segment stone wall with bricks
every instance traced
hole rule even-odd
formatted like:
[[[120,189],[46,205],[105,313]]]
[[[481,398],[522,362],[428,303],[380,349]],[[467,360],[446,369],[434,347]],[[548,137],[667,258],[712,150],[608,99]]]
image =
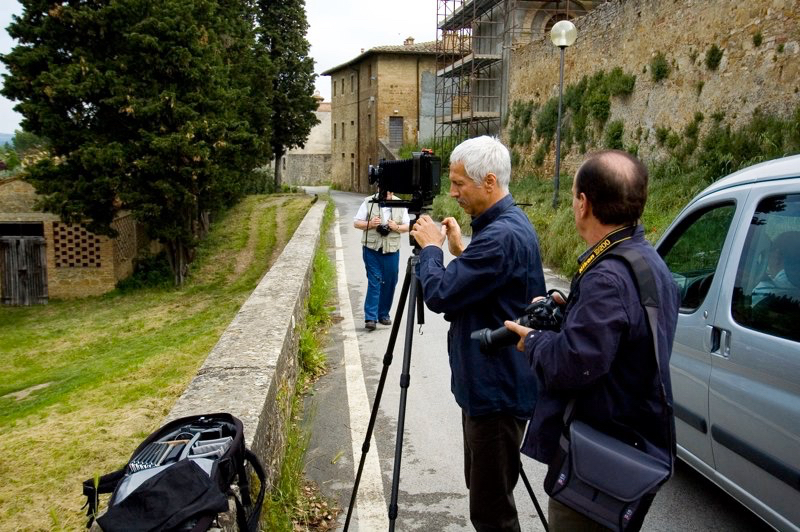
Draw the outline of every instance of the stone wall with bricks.
[[[716,113],[723,115],[726,123],[736,127],[748,122],[756,109],[783,117],[790,115],[800,104],[800,9],[796,0],[756,0],[745,2],[730,0],[620,0],[599,5],[585,16],[575,19],[578,35],[576,43],[565,51],[564,87],[576,83],[584,76],[619,67],[627,74],[637,75],[634,90],[628,97],[612,97],[610,121],[624,121],[624,145],[637,145],[639,156],[648,162],[664,154],[656,141],[655,128],[669,128],[680,133],[699,111],[709,118]],[[547,36],[513,51],[509,101],[533,101],[541,104],[558,95],[559,71],[559,53]],[[514,174],[523,175],[531,172],[552,176],[555,150],[552,146],[543,166],[537,168],[530,161],[537,139],[528,145],[514,148],[521,157],[521,166]],[[658,82],[653,81],[649,66],[652,58],[662,52],[670,66],[670,76]],[[582,158],[576,146],[564,158],[562,173],[573,173]],[[716,70],[708,69],[704,57],[713,44],[724,52]],[[602,145],[602,133],[594,132],[595,147]],[[701,123],[701,135],[712,121],[708,118]],[[510,132],[507,127],[502,137],[508,142]]]
[[[41,224],[46,247],[46,267],[48,294],[50,298],[73,298],[100,295],[114,289],[118,281],[130,275],[133,270],[133,261],[138,250],[136,222],[129,213],[119,217],[111,224],[120,234],[114,239],[92,233],[81,226],[62,223],[56,214],[36,211],[37,196],[33,186],[18,178],[0,182],[0,224]]]

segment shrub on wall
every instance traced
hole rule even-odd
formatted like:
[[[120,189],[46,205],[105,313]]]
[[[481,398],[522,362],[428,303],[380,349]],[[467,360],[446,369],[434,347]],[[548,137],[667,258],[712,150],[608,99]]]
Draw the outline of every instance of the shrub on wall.
[[[669,77],[671,68],[665,56],[662,52],[657,52],[652,58],[650,62],[650,69],[653,82],[658,82]]]
[[[763,37],[760,31],[754,34],[752,40],[754,46],[759,48],[763,41]]]
[[[621,120],[616,120],[611,122],[610,122],[606,128],[605,137],[605,147],[609,149],[613,149],[624,150],[624,145],[623,139],[624,131],[624,122]]]
[[[512,147],[516,145],[525,145],[529,144],[532,137],[531,121],[535,105],[533,101],[524,102],[526,101],[517,100],[512,105],[510,115],[511,129],[509,135],[509,143]]]
[[[542,107],[537,115],[535,129],[537,137],[542,140],[547,144],[551,142],[555,135],[558,118],[558,98],[556,97],[547,101]]]
[[[713,71],[717,69],[719,65],[723,55],[723,51],[715,43],[707,50],[705,58],[705,63],[708,69]]]

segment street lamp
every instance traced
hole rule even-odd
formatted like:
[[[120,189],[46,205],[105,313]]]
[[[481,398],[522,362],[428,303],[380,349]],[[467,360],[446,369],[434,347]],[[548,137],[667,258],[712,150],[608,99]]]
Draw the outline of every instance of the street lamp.
[[[577,35],[577,31],[574,24],[568,20],[561,20],[554,25],[551,30],[551,40],[554,46],[560,47],[559,98],[557,128],[556,129],[556,151],[554,185],[554,193],[552,205],[555,210],[558,204],[560,161],[560,142],[563,83],[564,59],[564,50],[575,42]]]

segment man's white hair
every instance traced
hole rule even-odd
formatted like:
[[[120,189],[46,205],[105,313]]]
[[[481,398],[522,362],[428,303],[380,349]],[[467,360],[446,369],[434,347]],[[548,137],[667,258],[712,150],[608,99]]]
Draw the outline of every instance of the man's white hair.
[[[496,176],[498,184],[502,191],[507,192],[511,173],[511,163],[508,149],[495,137],[481,136],[466,140],[455,147],[450,156],[450,164],[463,163],[466,174],[479,186],[490,172]]]

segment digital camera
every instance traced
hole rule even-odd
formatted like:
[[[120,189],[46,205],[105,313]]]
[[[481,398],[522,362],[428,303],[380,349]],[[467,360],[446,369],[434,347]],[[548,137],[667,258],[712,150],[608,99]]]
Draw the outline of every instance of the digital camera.
[[[551,289],[545,298],[534,302],[527,306],[525,314],[513,321],[519,324],[533,329],[559,331],[563,320],[563,307],[555,301],[553,294],[557,293],[566,301],[567,297],[559,290]],[[480,341],[480,351],[485,354],[491,354],[503,347],[516,344],[519,340],[517,333],[511,331],[504,326],[493,330],[486,328],[471,332],[471,339]]]

